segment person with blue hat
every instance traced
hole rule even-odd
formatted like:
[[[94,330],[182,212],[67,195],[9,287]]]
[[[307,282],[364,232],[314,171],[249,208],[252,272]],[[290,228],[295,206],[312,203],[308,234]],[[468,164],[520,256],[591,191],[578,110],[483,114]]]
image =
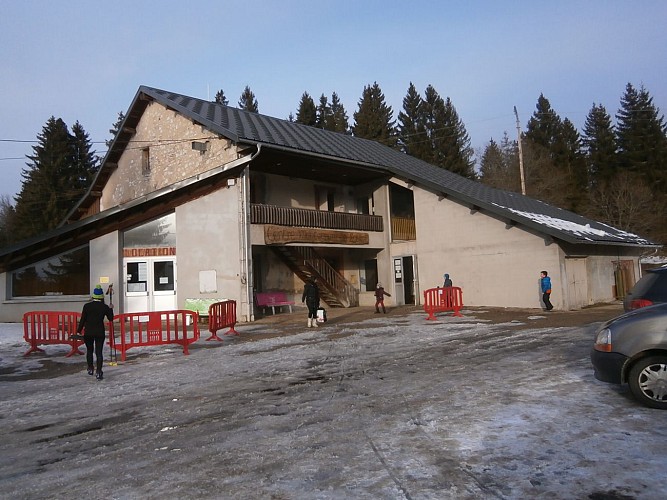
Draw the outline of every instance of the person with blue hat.
[[[91,375],[95,374],[97,380],[103,380],[103,349],[105,338],[105,330],[104,319],[106,318],[112,322],[114,317],[112,306],[111,307],[104,302],[104,293],[101,285],[97,284],[91,296],[92,300],[84,304],[77,330],[78,335],[84,332],[83,336],[87,351],[86,355],[87,365],[87,373]],[[96,360],[96,369],[94,372],[93,357],[93,351],[95,352]]]

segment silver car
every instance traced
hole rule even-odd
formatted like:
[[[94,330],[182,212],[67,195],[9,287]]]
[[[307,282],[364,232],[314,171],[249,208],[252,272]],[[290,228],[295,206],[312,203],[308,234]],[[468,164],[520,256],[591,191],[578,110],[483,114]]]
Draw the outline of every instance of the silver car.
[[[591,359],[597,380],[618,384],[627,383],[634,397],[643,404],[651,408],[667,409],[667,302],[638,309],[624,314],[603,324],[596,334],[594,345],[591,351]]]

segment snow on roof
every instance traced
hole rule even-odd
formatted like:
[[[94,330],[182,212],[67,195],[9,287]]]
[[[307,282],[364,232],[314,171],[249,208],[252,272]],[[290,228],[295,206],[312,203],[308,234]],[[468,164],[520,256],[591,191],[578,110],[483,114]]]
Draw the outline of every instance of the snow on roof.
[[[591,227],[591,223],[582,224],[572,221],[554,217],[539,213],[527,212],[507,207],[503,207],[494,203],[494,205],[498,206],[515,214],[528,219],[538,224],[558,230],[570,233],[585,240],[593,241],[608,240],[612,241],[620,239],[642,245],[652,245],[652,242],[635,234],[618,229],[603,223],[595,222],[600,228]]]

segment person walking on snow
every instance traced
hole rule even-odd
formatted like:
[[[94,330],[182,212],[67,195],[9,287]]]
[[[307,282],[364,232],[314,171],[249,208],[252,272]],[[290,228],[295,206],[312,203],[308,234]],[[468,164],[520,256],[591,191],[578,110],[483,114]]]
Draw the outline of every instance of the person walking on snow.
[[[103,380],[103,375],[102,367],[103,363],[103,349],[105,338],[105,330],[104,319],[106,318],[112,322],[114,317],[112,306],[111,307],[104,303],[104,293],[99,283],[94,289],[91,297],[92,300],[84,304],[77,330],[79,336],[84,331],[84,340],[87,350],[86,356],[87,364],[87,374],[92,375],[95,373],[97,380]],[[93,349],[96,357],[96,370],[94,373],[93,356]]]
[[[317,312],[320,302],[319,290],[314,279],[310,279],[305,285],[302,297],[302,303],[305,302],[308,309],[308,320],[307,327],[318,327],[317,320]]]
[[[382,308],[382,312],[386,314],[386,311],[384,303],[384,295],[391,297],[391,295],[385,291],[381,284],[382,283],[377,283],[376,290],[375,289],[376,304],[375,302],[376,313],[379,313],[379,306],[383,307]]]
[[[551,280],[548,276],[548,271],[541,271],[541,277],[540,281],[542,294],[542,299],[545,305],[546,310],[550,311],[554,308],[550,301],[551,287]]]

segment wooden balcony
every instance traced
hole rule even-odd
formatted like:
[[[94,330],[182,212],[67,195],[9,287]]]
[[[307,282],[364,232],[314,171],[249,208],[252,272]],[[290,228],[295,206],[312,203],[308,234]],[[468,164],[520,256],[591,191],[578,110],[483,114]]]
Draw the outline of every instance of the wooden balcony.
[[[258,204],[251,204],[251,224],[268,224],[301,227],[382,232],[383,228],[383,220],[381,216],[314,210]]]
[[[410,241],[416,240],[416,227],[414,219],[403,218],[394,216],[391,220],[392,234],[392,240],[397,241],[397,240]]]

